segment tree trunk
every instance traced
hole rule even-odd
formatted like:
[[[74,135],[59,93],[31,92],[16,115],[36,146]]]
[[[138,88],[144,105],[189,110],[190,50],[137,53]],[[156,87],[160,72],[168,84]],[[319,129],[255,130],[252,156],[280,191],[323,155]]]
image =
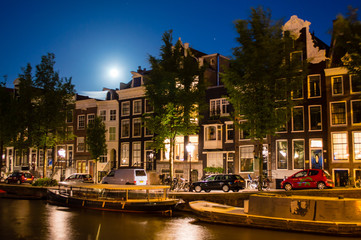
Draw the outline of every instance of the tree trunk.
[[[259,161],[259,176],[258,180],[259,182],[258,187],[258,191],[262,191],[263,189],[262,190],[263,182],[263,139],[262,137],[260,141],[259,139],[258,149]]]
[[[45,144],[43,150],[44,151],[43,154],[43,178],[46,178],[47,176],[47,148]]]
[[[173,179],[174,173],[173,175],[174,169],[174,151],[175,141],[175,137],[172,137],[170,140],[170,150],[169,157],[170,169],[170,173],[171,189],[173,186]]]

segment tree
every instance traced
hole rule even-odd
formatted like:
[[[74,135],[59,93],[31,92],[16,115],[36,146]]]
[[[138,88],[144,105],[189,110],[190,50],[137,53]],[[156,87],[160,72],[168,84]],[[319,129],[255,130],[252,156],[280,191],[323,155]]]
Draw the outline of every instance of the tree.
[[[251,139],[255,141],[257,153],[256,154],[259,161],[259,182],[262,183],[263,167],[263,148],[264,138],[269,135],[274,135],[277,130],[286,123],[292,107],[294,103],[289,93],[302,83],[304,76],[304,71],[297,61],[290,62],[290,53],[293,49],[292,41],[288,32],[282,32],[282,25],[281,21],[272,21],[270,10],[264,10],[260,8],[255,9],[251,8],[250,20],[237,20],[235,24],[237,31],[239,35],[237,39],[240,46],[233,49],[233,58],[230,63],[230,67],[223,76],[223,81],[229,94],[229,100],[235,110],[233,115],[234,121],[236,126],[248,132]],[[241,124],[239,119],[246,119]],[[262,190],[261,183],[258,190]]]
[[[195,120],[198,118],[199,108],[202,102],[205,91],[203,77],[204,68],[200,66],[198,61],[192,54],[191,49],[182,47],[182,43],[179,39],[174,46],[172,43],[172,32],[171,30],[164,33],[162,38],[163,44],[160,51],[160,60],[150,55],[149,59],[152,69],[145,82],[146,93],[146,97],[153,106],[154,110],[153,114],[145,115],[144,119],[147,128],[151,130],[154,134],[154,145],[155,149],[159,150],[165,147],[165,141],[169,139],[170,150],[169,154],[170,172],[171,179],[173,179],[175,138],[179,135],[187,136],[191,134],[195,134],[198,130],[198,126]]]
[[[87,127],[86,134],[86,142],[89,148],[89,153],[90,151],[91,156],[96,162],[97,163],[101,155],[102,155],[106,154],[107,150],[106,139],[106,130],[105,125],[101,118],[97,116],[96,118],[95,116],[94,122],[89,123]],[[96,174],[97,175],[93,177],[97,180],[95,181],[98,182],[97,173],[97,164],[95,164],[96,168],[95,170]]]
[[[9,91],[6,87],[6,76],[4,76],[4,81],[0,81],[0,172],[2,168],[3,158],[2,160],[3,154],[4,146],[8,145],[16,136],[16,125],[14,120],[16,116],[15,103],[13,93]]]
[[[46,177],[47,161],[47,149],[52,148],[64,140],[66,125],[66,115],[71,106],[72,98],[75,93],[74,86],[71,82],[72,78],[60,78],[59,73],[54,70],[55,60],[55,55],[52,53],[48,53],[47,55],[43,56],[40,64],[36,66],[36,72],[34,82],[34,86],[40,90],[38,95],[35,98],[36,106],[35,110],[37,125],[36,123],[37,128],[32,130],[35,145],[44,150],[44,163],[43,176]]]
[[[349,6],[349,11],[346,17],[338,15],[333,25],[333,36],[331,59],[331,66],[334,67],[343,65],[346,66],[350,73],[358,75],[359,79],[361,79],[361,22],[358,18],[357,10]]]

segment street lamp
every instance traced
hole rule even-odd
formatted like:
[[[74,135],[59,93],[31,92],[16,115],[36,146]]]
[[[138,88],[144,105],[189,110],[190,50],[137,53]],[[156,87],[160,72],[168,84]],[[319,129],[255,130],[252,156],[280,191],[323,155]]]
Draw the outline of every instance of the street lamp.
[[[149,156],[150,160],[150,164],[149,162],[150,168],[149,166],[150,169],[148,170],[153,170],[153,159],[154,155],[153,151],[151,152],[150,152]]]
[[[188,143],[186,147],[187,153],[188,151],[189,163],[189,183],[191,183],[191,170],[192,172],[191,165],[191,160],[192,154],[194,150],[195,147],[194,146],[192,143]]]
[[[59,157],[58,161],[60,162],[61,166],[60,180],[62,181],[63,179],[63,160],[65,160],[66,154],[66,152],[64,148],[60,148],[58,151],[58,157]]]

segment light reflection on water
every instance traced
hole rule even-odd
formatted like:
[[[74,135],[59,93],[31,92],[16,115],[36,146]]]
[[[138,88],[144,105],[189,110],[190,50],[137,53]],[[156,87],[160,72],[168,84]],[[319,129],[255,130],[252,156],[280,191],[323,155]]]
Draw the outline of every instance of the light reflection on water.
[[[81,239],[92,240],[96,239],[98,230],[100,227],[99,239],[120,239],[124,240],[131,239],[151,240],[155,239],[164,240],[216,240],[220,239],[224,240],[237,239],[247,240],[268,239],[279,239],[306,240],[315,239],[320,240],[353,239],[328,236],[265,230],[204,223],[196,221],[192,215],[181,213],[175,213],[172,218],[155,214],[127,214],[111,212],[103,212],[94,210],[74,209],[49,205],[44,201],[13,200],[0,198],[0,240],[15,239],[29,239],[34,240],[38,239],[73,240]]]

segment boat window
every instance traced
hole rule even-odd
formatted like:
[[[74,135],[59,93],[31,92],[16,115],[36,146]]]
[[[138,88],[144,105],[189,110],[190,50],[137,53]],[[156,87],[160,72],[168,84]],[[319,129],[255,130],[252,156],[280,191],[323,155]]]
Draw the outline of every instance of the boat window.
[[[136,176],[146,176],[146,174],[144,170],[136,170],[135,173],[136,171]]]

